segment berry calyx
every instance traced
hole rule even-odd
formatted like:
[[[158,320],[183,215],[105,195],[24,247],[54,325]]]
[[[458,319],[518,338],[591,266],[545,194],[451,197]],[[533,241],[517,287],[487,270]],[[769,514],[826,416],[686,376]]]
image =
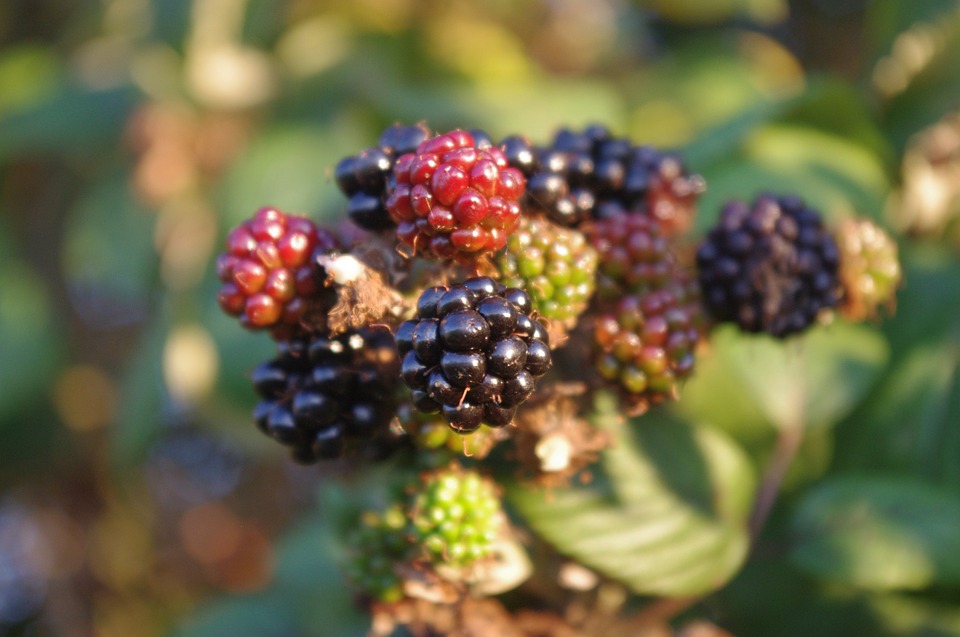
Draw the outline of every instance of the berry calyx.
[[[517,227],[520,214],[519,200],[525,189],[525,178],[519,170],[510,167],[502,151],[498,148],[477,142],[471,134],[461,129],[423,141],[414,152],[399,156],[394,167],[395,182],[386,201],[386,207],[397,226],[397,238],[416,255],[465,262],[475,261],[480,255],[503,248],[508,235]]]

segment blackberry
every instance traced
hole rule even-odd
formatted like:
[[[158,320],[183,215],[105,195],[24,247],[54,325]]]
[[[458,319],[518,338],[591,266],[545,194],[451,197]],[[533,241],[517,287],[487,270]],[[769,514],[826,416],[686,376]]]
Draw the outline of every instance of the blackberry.
[[[375,458],[393,450],[399,440],[389,426],[395,410],[395,394],[398,365],[394,340],[388,328],[370,327],[331,337],[323,335],[282,342],[278,357],[257,367],[252,374],[253,385],[262,400],[254,409],[254,419],[262,431],[290,448],[295,459],[304,463],[336,458],[347,454]]]
[[[382,512],[365,511],[351,534],[347,537],[345,573],[349,582],[366,595],[380,602],[397,602],[404,597],[402,581],[395,569],[395,565],[406,559],[410,548],[406,533],[407,529],[407,515],[401,503],[395,503]]]
[[[238,317],[243,325],[250,329],[270,329],[276,338],[283,339],[300,332],[301,322],[319,296],[323,283],[317,279],[311,265],[311,256],[316,249],[334,249],[336,242],[332,235],[314,225],[309,219],[285,214],[273,208],[260,208],[253,217],[232,230],[227,237],[227,252],[220,254],[216,264],[218,277],[223,282],[218,295],[219,304],[226,313]]]
[[[587,243],[583,234],[575,230],[561,227],[540,218],[524,217],[518,230],[509,239],[505,250],[497,255],[496,264],[505,285],[529,290],[534,310],[546,318],[557,321],[570,329],[585,309],[594,290],[595,275],[597,268],[597,252]]]
[[[879,306],[885,306],[890,313],[895,309],[895,293],[901,282],[902,275],[896,242],[881,228],[869,219],[845,219],[837,229],[836,237],[840,254],[839,275],[843,290],[840,311],[848,319],[857,321],[877,317]]]
[[[719,222],[710,232],[697,251],[696,259],[704,302],[710,314],[719,322],[733,322],[746,332],[765,332],[779,339],[803,331],[811,325],[822,311],[837,305],[840,287],[838,271],[839,255],[837,244],[823,226],[820,215],[796,197],[760,195],[751,206],[735,200],[723,206]]]
[[[551,220],[561,225],[576,226],[590,218],[601,219],[627,213],[643,214],[659,222],[665,235],[673,236],[684,232],[691,224],[697,198],[706,187],[702,176],[687,174],[678,156],[660,152],[649,146],[635,146],[628,139],[615,137],[604,127],[595,125],[578,132],[568,129],[559,129],[550,145],[537,149],[524,138],[515,136],[505,139],[503,145],[510,163],[524,172],[528,178],[527,191],[523,202],[528,209],[545,213]]]
[[[502,533],[505,518],[493,483],[474,472],[454,466],[425,475],[411,503],[411,520],[416,539],[426,560],[435,565],[445,565],[457,568],[468,567],[489,556],[495,541]]]
[[[695,314],[687,307],[682,288],[670,286],[640,295],[626,295],[618,302],[613,311],[602,314],[596,318],[593,337],[596,347],[596,367],[602,377],[616,386],[633,411],[640,412],[652,405],[677,396],[678,385],[692,373],[695,360],[695,347],[700,337]]]
[[[468,132],[457,130],[426,140],[414,152],[401,155],[394,165],[395,182],[385,204],[397,227],[397,238],[417,255],[470,263],[482,254],[503,248],[508,235],[516,228],[520,213],[519,200],[524,191],[525,178],[519,170],[510,167],[501,149],[480,143]]]
[[[584,230],[591,244],[600,256],[597,277],[598,297],[616,300],[626,292],[638,294],[665,286],[678,269],[677,261],[667,237],[663,234],[660,224],[643,215],[622,214],[617,216],[599,220],[585,225]]]
[[[349,199],[347,211],[349,216],[357,225],[372,231],[379,231],[391,228],[395,225],[384,204],[388,188],[393,178],[392,171],[397,157],[415,150],[419,144],[430,137],[430,132],[423,123],[412,126],[392,125],[383,131],[376,147],[368,148],[355,155],[340,160],[334,171],[335,180],[339,188]]]
[[[397,418],[401,426],[410,436],[414,445],[418,448],[430,451],[443,451],[442,457],[449,457],[449,453],[460,454],[479,459],[486,457],[498,441],[497,430],[486,428],[481,428],[469,434],[458,434],[451,429],[439,414],[428,414],[420,412],[408,401],[401,402],[397,409]]]
[[[530,317],[531,300],[523,290],[503,286],[486,277],[476,277],[450,287],[438,286],[426,289],[418,300],[416,317],[402,324],[397,331],[397,344],[401,360],[401,378],[412,391],[413,403],[419,411],[429,413],[440,412],[451,428],[460,433],[474,432],[483,423],[495,427],[507,425],[512,421],[516,409],[533,391],[536,379],[547,372],[552,362],[545,327]]]

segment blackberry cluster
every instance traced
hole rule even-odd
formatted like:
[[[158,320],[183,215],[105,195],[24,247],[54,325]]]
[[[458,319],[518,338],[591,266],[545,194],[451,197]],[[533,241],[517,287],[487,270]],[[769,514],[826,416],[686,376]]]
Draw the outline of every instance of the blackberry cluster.
[[[412,524],[417,542],[428,562],[462,568],[470,566],[490,555],[494,542],[501,533],[504,522],[499,499],[493,484],[474,471],[467,471],[456,466],[427,475],[415,494],[411,508]]]
[[[660,224],[643,215],[622,214],[585,225],[584,230],[591,244],[600,256],[596,285],[600,298],[615,299],[628,292],[637,294],[664,287],[674,276],[678,267],[671,243],[663,233]]]
[[[475,431],[483,423],[497,428],[512,422],[516,409],[534,391],[536,379],[546,373],[552,364],[546,329],[530,315],[533,306],[529,295],[521,289],[506,287],[487,277],[473,277],[458,285],[428,287],[418,298],[416,317],[401,324],[396,333],[396,344],[401,357],[401,378],[412,391],[414,405],[420,412],[433,413],[440,412],[451,428],[462,433]]]
[[[509,239],[505,250],[498,254],[495,263],[504,285],[528,290],[532,298],[534,310],[545,318],[557,321],[569,329],[586,308],[594,291],[598,259],[596,250],[591,247],[582,233],[564,228],[538,217],[524,217],[519,228]]]
[[[273,208],[261,208],[251,218],[232,230],[227,236],[227,251],[218,256],[216,267],[219,279],[223,282],[217,300],[226,313],[239,318],[242,324],[249,329],[271,329],[276,338],[285,338],[298,333],[301,321],[312,307],[322,300],[321,290],[323,283],[316,275],[311,264],[311,257],[315,250],[333,250],[337,241],[327,232],[316,227],[310,219],[285,214]]]
[[[692,373],[695,361],[694,350],[700,335],[695,314],[688,308],[683,289],[676,286],[669,286],[640,295],[626,295],[619,301],[613,311],[600,316],[595,323],[594,338],[597,349],[596,367],[601,376],[616,385],[632,408],[637,411],[643,411],[650,405],[675,397],[680,383]]]
[[[352,585],[368,596],[381,602],[396,602],[403,598],[403,583],[393,566],[406,558],[409,548],[407,536],[407,515],[400,503],[395,503],[382,512],[368,511],[363,513],[353,533],[348,537],[346,550],[348,559],[345,564],[345,574]]]
[[[280,344],[278,357],[257,367],[252,374],[253,386],[261,398],[254,411],[254,420],[263,432],[290,448],[295,459],[304,464],[323,459],[334,459],[346,454],[376,457],[390,454],[399,442],[389,426],[395,411],[395,394],[398,365],[393,337],[387,328],[369,327],[333,337],[318,335],[287,341]]]
[[[845,219],[837,230],[836,236],[841,258],[839,274],[843,290],[840,311],[849,320],[861,320],[876,317],[881,306],[891,310],[895,307],[895,293],[902,280],[902,274],[896,242],[880,227],[869,219]]]
[[[823,310],[835,307],[839,299],[839,252],[833,237],[824,229],[820,215],[796,197],[760,195],[751,206],[735,200],[724,206],[718,225],[712,229],[697,251],[696,260],[706,308],[718,322],[733,322],[746,332],[764,332],[780,339],[802,331],[812,324]]]
[[[334,172],[335,180],[339,188],[349,199],[347,210],[349,216],[358,226],[373,231],[379,231],[391,228],[395,225],[386,209],[385,202],[388,190],[393,181],[393,169],[395,161],[400,155],[412,152],[432,134],[424,125],[404,126],[396,124],[384,129],[377,146],[365,149],[356,155],[344,158],[337,165]]]
[[[575,226],[588,219],[614,217],[624,213],[645,214],[661,223],[665,233],[672,235],[679,234],[690,227],[698,196],[705,188],[705,181],[698,175],[688,175],[677,156],[662,153],[649,146],[635,146],[628,139],[615,137],[603,126],[593,125],[579,132],[568,129],[559,130],[550,145],[542,148],[533,147],[525,137],[515,136],[503,140],[504,151],[512,165],[524,172],[528,180],[524,204],[528,209],[545,213],[551,220],[562,225]]]
[[[524,194],[525,180],[520,171],[509,166],[502,151],[483,140],[479,143],[469,132],[456,130],[428,140],[419,145],[415,152],[401,155],[394,165],[395,181],[385,205],[397,226],[397,238],[417,255],[470,263],[481,255],[504,248],[508,236],[518,225],[520,214],[519,198]]]

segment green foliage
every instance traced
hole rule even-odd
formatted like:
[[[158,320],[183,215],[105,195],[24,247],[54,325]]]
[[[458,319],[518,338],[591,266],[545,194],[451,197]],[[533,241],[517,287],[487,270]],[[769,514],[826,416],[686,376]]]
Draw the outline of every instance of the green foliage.
[[[518,487],[509,490],[509,499],[532,528],[562,552],[625,584],[638,593],[678,597],[701,594],[714,590],[733,575],[745,560],[748,543],[745,524],[754,485],[753,474],[743,453],[719,431],[646,416],[639,422],[624,423],[617,414],[613,398],[606,394],[599,399],[593,423],[613,436],[616,444],[602,455],[598,471],[590,484],[550,492]]]

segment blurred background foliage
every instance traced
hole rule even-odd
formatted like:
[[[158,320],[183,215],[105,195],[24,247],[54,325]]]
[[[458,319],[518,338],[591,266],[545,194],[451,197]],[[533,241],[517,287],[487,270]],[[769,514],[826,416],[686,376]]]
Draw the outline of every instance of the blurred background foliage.
[[[710,226],[722,202],[766,190],[797,192],[833,221],[854,214],[872,217],[898,233],[907,278],[895,318],[865,326],[833,325],[807,340],[801,360],[767,343],[721,331],[678,405],[659,417],[712,431],[702,442],[763,468],[789,410],[801,403],[811,425],[769,524],[734,579],[691,610],[737,635],[960,635],[960,374],[960,3],[946,0],[425,0],[6,0],[0,4],[0,635],[84,637],[361,635],[368,625],[340,581],[329,507],[361,478],[333,481],[331,468],[297,468],[251,425],[248,370],[273,352],[269,339],[247,335],[217,310],[211,262],[228,228],[266,204],[335,223],[345,204],[330,176],[337,159],[373,144],[384,125],[425,120],[435,129],[481,127],[498,138],[518,131],[545,143],[557,127],[605,123],[614,133],[681,152],[689,168],[707,178],[696,232]],[[527,493],[514,502],[546,536],[556,521]],[[752,480],[736,478],[741,500]]]

